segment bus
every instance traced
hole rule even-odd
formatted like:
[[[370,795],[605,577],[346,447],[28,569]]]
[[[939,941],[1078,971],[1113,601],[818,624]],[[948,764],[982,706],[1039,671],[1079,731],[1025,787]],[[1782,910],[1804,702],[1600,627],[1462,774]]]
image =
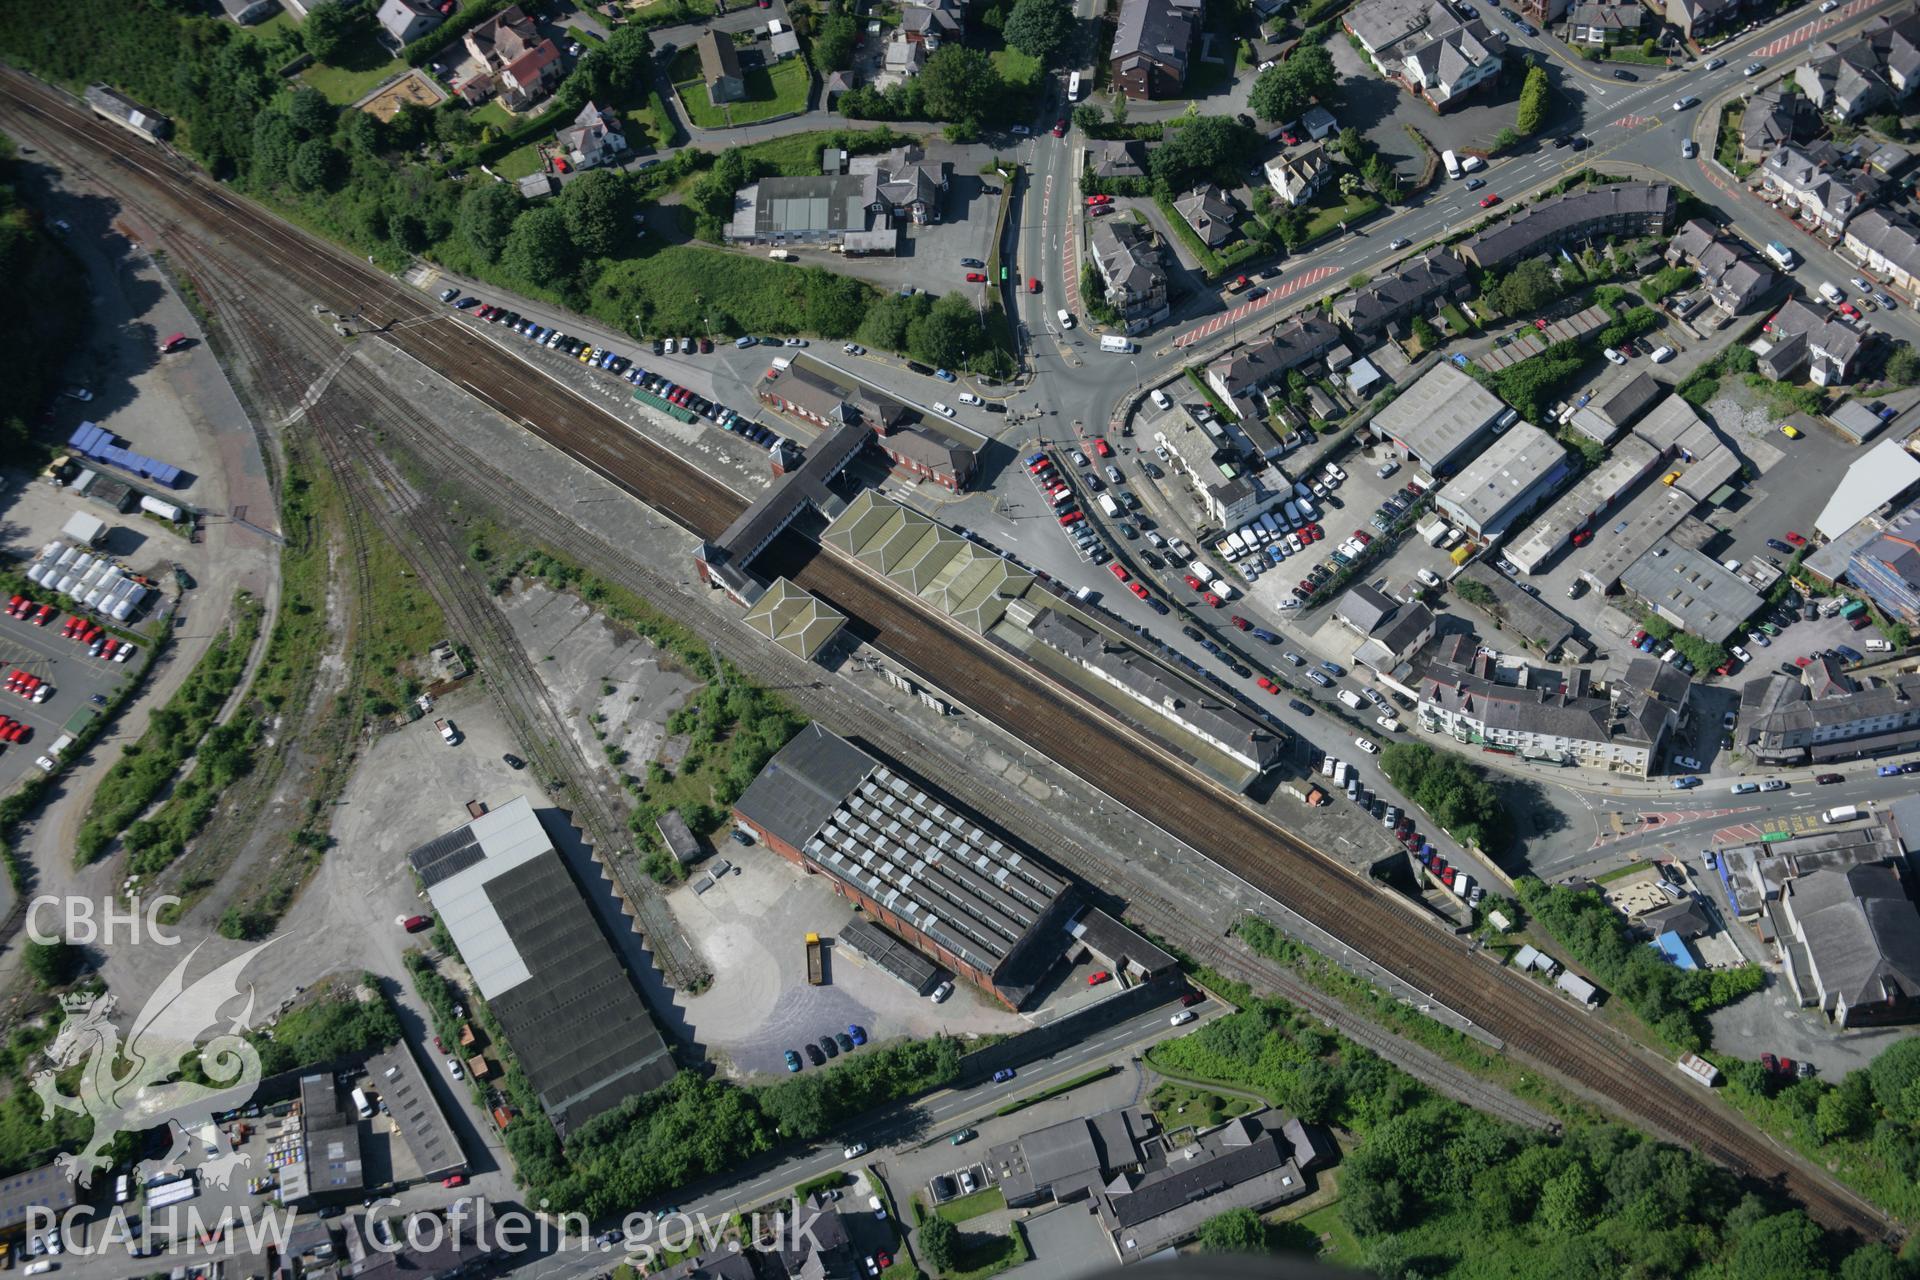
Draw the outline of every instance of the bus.
[[[1067,101],[1072,102],[1077,100],[1080,94],[1081,84],[1081,73],[1077,71],[1070,74],[1067,90]]]

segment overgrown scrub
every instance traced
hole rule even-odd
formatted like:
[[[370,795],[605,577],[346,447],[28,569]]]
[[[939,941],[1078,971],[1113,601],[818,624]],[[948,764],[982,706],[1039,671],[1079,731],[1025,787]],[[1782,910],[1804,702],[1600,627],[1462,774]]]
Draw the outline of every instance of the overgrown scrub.
[[[129,828],[174,777],[183,762],[205,744],[218,754],[215,772],[236,767],[240,760],[232,752],[231,735],[222,734],[218,742],[211,741],[214,718],[238,684],[259,631],[265,608],[243,592],[236,600],[236,615],[229,629],[216,639],[172,699],[152,714],[148,730],[138,741],[127,746],[95,792],[75,844],[75,863],[84,866],[102,857],[117,834],[136,834]],[[150,843],[135,847],[134,870],[141,870],[141,855],[166,846]],[[164,832],[142,830],[137,838],[162,842]],[[177,855],[178,848],[171,848],[160,865]]]
[[[1711,1055],[1726,1076],[1722,1097],[1760,1124],[1768,1133],[1798,1149],[1842,1181],[1902,1221],[1913,1221],[1920,1213],[1920,1040],[1909,1038],[1894,1042],[1869,1064],[1833,1081],[1822,1078],[1786,1080],[1766,1072],[1756,1061]]]
[[[1577,891],[1524,875],[1515,882],[1519,900],[1538,925],[1548,931],[1612,996],[1625,1002],[1669,1048],[1678,1051],[1701,1051],[1709,1042],[1711,1032],[1707,1014],[1761,989],[1766,979],[1760,967],[1751,963],[1724,969],[1681,970],[1630,932],[1627,924],[1597,890]]]
[[[15,304],[0,314],[0,349],[8,353],[8,375],[0,381],[0,454],[12,467],[38,463],[30,443],[28,424],[50,399],[68,353],[75,348],[90,316],[89,290],[72,287],[78,266],[16,198],[17,162],[13,140],[0,134],[0,278],[6,279]]]
[[[273,1025],[273,1039],[255,1038],[264,1072],[269,1075],[358,1053],[375,1051],[400,1041],[402,1030],[393,1006],[381,995],[367,1001],[357,997],[354,984],[342,979],[334,979],[328,988],[290,1009]],[[376,974],[360,974],[357,983],[379,994],[382,981]]]
[[[1493,852],[1506,848],[1513,828],[1498,791],[1480,768],[1454,755],[1437,751],[1423,743],[1397,743],[1386,747],[1380,758],[1381,768],[1404,792],[1458,842]]]

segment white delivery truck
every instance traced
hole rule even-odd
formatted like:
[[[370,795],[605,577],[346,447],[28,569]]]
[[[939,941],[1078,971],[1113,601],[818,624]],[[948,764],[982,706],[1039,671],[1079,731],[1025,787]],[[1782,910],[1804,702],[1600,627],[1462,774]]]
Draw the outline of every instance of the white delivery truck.
[[[1344,705],[1354,710],[1360,710],[1363,704],[1359,696],[1349,689],[1341,689],[1337,695],[1337,700]]]
[[[1821,815],[1821,823],[1826,824],[1834,824],[1848,822],[1859,819],[1864,815],[1862,811],[1857,805],[1845,805],[1826,810]]]
[[[1106,352],[1119,353],[1131,353],[1135,348],[1133,343],[1127,338],[1115,335],[1106,335],[1101,338],[1101,349]]]

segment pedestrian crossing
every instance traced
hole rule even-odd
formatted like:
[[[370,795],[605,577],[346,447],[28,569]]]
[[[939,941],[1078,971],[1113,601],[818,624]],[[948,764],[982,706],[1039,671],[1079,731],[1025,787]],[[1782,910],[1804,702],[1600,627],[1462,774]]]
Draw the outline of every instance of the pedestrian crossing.
[[[1238,305],[1174,339],[1173,347],[1183,348],[1209,337],[1255,313],[1335,274],[1340,269],[1331,265],[1320,265],[1272,288],[1264,297]]]

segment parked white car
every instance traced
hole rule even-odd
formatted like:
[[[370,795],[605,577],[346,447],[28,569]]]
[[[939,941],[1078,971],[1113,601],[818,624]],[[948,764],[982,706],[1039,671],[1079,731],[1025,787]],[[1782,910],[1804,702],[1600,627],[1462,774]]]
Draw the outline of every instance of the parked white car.
[[[1379,750],[1378,746],[1368,738],[1362,737],[1356,737],[1355,741],[1355,745],[1364,752],[1368,754],[1378,754]]]

